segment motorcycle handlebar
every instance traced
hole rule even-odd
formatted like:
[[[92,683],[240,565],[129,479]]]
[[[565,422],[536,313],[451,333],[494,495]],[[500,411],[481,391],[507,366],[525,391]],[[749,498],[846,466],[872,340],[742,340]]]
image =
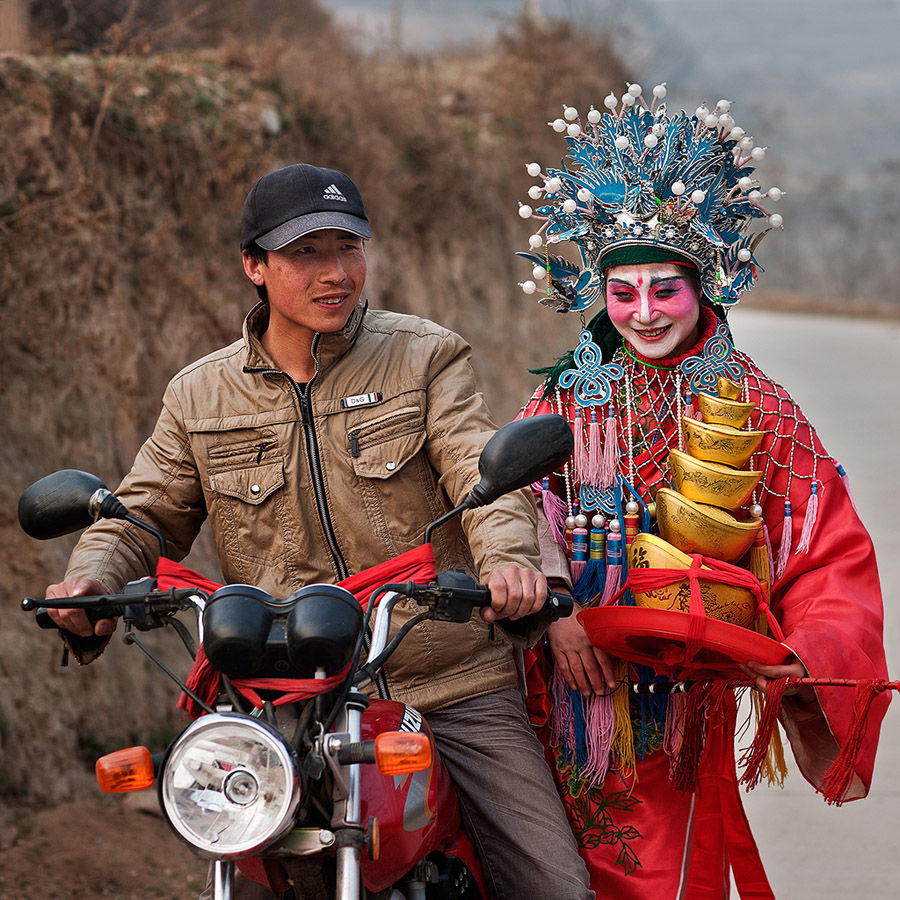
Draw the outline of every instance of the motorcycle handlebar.
[[[21,607],[25,612],[34,611],[36,624],[42,629],[52,629],[58,627],[49,614],[49,609],[83,609],[92,624],[100,619],[121,617],[130,609],[140,608],[145,615],[156,618],[168,616],[191,607],[193,598],[206,596],[204,592],[194,589],[180,589],[172,588],[164,591],[154,589],[131,593],[55,598],[40,601],[27,597],[22,600]],[[158,625],[163,626],[163,622],[159,620]]]
[[[165,625],[163,619],[193,606],[196,598],[208,599],[208,594],[198,589],[144,589],[135,582],[125,593],[56,598],[39,601],[26,597],[21,604],[23,611],[35,611],[35,622],[41,629],[53,629],[58,627],[49,614],[49,609],[83,609],[92,623],[102,619],[129,615],[141,631]],[[459,570],[441,573],[436,581],[428,584],[407,583],[386,585],[378,592],[389,590],[412,598],[429,608],[434,619],[455,622],[468,622],[473,608],[490,606],[490,589]],[[503,627],[515,634],[525,636],[538,620],[544,624],[571,615],[573,608],[571,596],[550,592],[541,611],[517,620],[503,620]]]
[[[488,607],[491,602],[490,589],[485,585],[478,584],[469,576],[458,570],[440,573],[436,582],[421,584],[413,582],[385,585],[382,590],[387,590],[407,596],[434,610],[436,618],[454,621],[468,621],[473,607]],[[517,621],[526,622],[536,617],[551,621],[567,617],[572,613],[574,606],[573,597],[549,591],[544,606],[540,611]],[[503,619],[505,625],[512,624]]]
[[[355,684],[363,683],[366,679],[374,681],[377,674],[411,628],[424,619],[457,623],[466,623],[471,619],[473,608],[490,606],[491,594],[487,586],[477,584],[473,578],[460,570],[439,573],[436,581],[425,584],[413,582],[384,584],[370,596],[369,609],[373,608],[379,595],[411,598],[427,609],[406,622],[388,642],[391,603],[379,605],[367,663],[359,668],[355,677]],[[498,624],[512,637],[526,641],[533,640],[537,630],[560,618],[568,616],[573,612],[574,602],[571,596],[550,592],[541,610],[514,620],[507,618],[498,620]]]

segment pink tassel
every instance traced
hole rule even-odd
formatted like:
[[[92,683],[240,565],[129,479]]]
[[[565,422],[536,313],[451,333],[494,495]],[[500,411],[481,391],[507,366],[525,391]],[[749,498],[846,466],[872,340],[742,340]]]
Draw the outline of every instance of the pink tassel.
[[[565,536],[565,524],[568,513],[565,503],[549,489],[549,479],[545,477],[541,485],[541,503],[544,514],[547,520],[556,543],[565,548],[567,544]]]
[[[817,516],[819,499],[818,495],[819,483],[813,481],[811,488],[811,493],[808,501],[801,533],[795,555],[808,551]]]
[[[606,606],[620,590],[622,586],[622,537],[620,532],[610,529],[607,539],[607,566],[606,579],[601,600],[601,606]]]
[[[701,414],[698,408],[695,408],[693,401],[693,395],[689,393],[685,395],[685,404],[684,415],[685,417],[697,420],[702,420]]]
[[[767,525],[763,519],[763,532],[765,545],[766,549],[768,568],[769,573],[775,573],[775,567],[771,542]]]
[[[592,485],[597,485],[601,482],[603,466],[603,448],[600,435],[600,426],[597,420],[596,408],[591,408],[591,419],[589,427],[589,476],[588,483]]]
[[[850,487],[848,474],[840,464],[836,464],[837,471],[840,476],[846,490],[854,512],[859,513],[855,503]]]
[[[587,447],[585,441],[582,411],[578,408],[575,413],[575,419],[573,427],[575,445],[573,462],[575,478],[579,484],[585,484],[590,482],[590,466]]]
[[[791,504],[789,500],[785,500],[785,511],[781,541],[775,567],[775,572],[774,581],[780,580],[785,570],[790,555],[792,536],[792,525]]]
[[[551,743],[554,748],[562,746],[573,748],[576,740],[574,719],[569,700],[569,689],[558,667],[553,663],[553,673],[551,679],[551,695],[553,699],[553,709],[551,717]]]
[[[605,420],[602,465],[598,485],[601,490],[605,490],[613,486],[619,462],[618,431],[616,418],[611,415]]]
[[[601,695],[594,695],[582,699],[585,717],[585,729],[587,748],[587,760],[582,774],[590,787],[601,785],[605,779],[609,768],[615,722],[613,702],[613,692]]]
[[[668,697],[665,719],[665,726],[663,742],[663,749],[669,759],[676,757],[681,745],[681,724],[680,719],[681,695],[670,693]]]

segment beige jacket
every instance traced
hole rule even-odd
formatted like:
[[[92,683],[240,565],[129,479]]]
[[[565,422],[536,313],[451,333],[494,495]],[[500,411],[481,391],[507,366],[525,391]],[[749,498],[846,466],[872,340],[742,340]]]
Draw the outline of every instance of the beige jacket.
[[[171,558],[181,559],[188,551],[204,519],[209,516],[226,582],[255,584],[277,597],[285,597],[306,583],[338,580],[421,544],[426,524],[459,502],[478,480],[477,457],[495,428],[475,384],[468,345],[455,334],[421,318],[368,309],[361,302],[341,333],[316,335],[313,347],[318,372],[306,388],[272,366],[259,340],[267,322],[267,306],[261,303],[246,317],[243,339],[188,366],[168,384],[159,421],[116,494],[138,516],[166,533]],[[477,613],[470,624],[422,623],[406,639],[388,665],[388,682],[392,695],[425,711],[516,684],[516,670],[510,645],[499,629],[493,638]],[[438,570],[462,567],[484,581],[495,567],[513,564],[539,569],[533,499],[523,490],[442,526],[432,535]],[[124,523],[101,522],[87,530],[74,551],[66,577],[93,576],[111,591],[154,570],[159,549],[151,535]],[[415,610],[408,606],[394,630]]]

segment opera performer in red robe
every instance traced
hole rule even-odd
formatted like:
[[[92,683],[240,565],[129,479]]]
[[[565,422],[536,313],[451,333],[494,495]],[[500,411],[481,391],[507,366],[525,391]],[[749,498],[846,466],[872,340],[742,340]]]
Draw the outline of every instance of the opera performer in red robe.
[[[661,84],[646,101],[639,85],[630,85],[622,98],[606,97],[606,112],[569,109],[552,126],[566,137],[567,156],[560,168],[526,167],[537,180],[519,214],[538,223],[526,254],[534,272],[521,288],[557,310],[581,316],[578,345],[551,367],[521,414],[561,413],[573,426],[576,450],[564,469],[537,486],[544,570],[556,588],[572,590],[583,612],[551,626],[546,639],[526,660],[530,710],[546,747],[597,896],[628,898],[711,898],[727,896],[729,867],[742,896],[772,897],[740,800],[733,752],[737,697],[753,698],[759,723],[754,742],[740,761],[745,785],[785,777],[779,721],[802,775],[832,803],[865,797],[871,780],[879,730],[890,693],[873,687],[866,697],[846,687],[797,683],[791,678],[846,678],[877,686],[886,680],[882,601],[872,543],[855,510],[843,475],[788,392],[734,346],[726,314],[758,277],[757,248],[762,236],[783,223],[769,205],[782,197],[779,188],[762,189],[753,169],[764,152],[734,123],[729,102],[668,116]],[[583,311],[597,300],[604,307],[586,323]],[[564,241],[576,250],[566,258],[552,251]]]

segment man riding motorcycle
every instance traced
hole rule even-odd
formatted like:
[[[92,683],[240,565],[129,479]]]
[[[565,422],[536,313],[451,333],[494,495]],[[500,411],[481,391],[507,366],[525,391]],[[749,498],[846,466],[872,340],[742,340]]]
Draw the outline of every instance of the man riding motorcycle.
[[[459,502],[477,478],[477,458],[495,428],[474,382],[468,346],[458,336],[424,319],[369,308],[360,298],[366,275],[365,242],[371,235],[359,190],[344,173],[297,164],[263,176],[248,194],[242,217],[242,264],[262,299],[245,320],[243,338],[187,367],[168,385],[160,418],[117,493],[125,505],[168,535],[173,558],[185,556],[205,517],[210,517],[225,581],[252,583],[282,598],[309,582],[332,582],[419,545],[426,524]],[[463,568],[490,586],[492,607],[470,624],[426,623],[409,635],[386,669],[390,695],[426,713],[460,798],[464,824],[479,853],[491,889],[496,896],[593,897],[547,766],[524,711],[512,642],[493,623],[504,618],[518,619],[542,607],[547,584],[539,569],[533,500],[519,491],[438,531],[433,546],[439,569]],[[109,592],[153,570],[159,554],[154,538],[126,523],[103,521],[88,529],[73,553],[64,582],[48,587],[47,598]],[[116,625],[107,619],[92,626],[80,611],[53,612],[80,660],[90,661]],[[397,616],[395,630],[413,613]]]

